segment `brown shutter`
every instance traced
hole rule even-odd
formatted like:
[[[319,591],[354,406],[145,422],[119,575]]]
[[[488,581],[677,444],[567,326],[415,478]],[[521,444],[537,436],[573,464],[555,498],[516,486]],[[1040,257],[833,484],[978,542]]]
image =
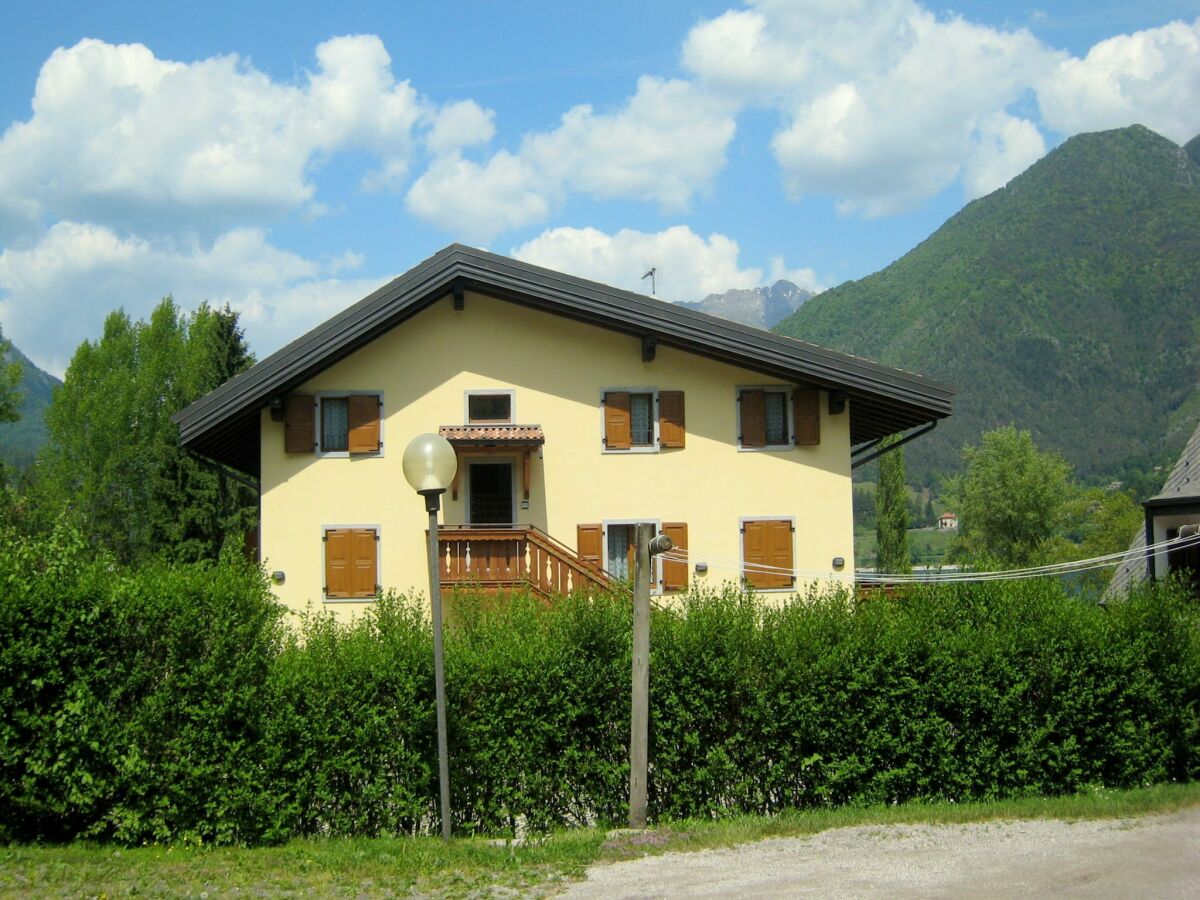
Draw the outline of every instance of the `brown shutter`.
[[[285,412],[285,453],[313,453],[316,448],[315,417],[315,399],[312,395],[295,394],[287,396]]]
[[[793,392],[793,413],[795,433],[794,443],[798,446],[807,446],[820,445],[820,391],[815,388],[796,388]]]
[[[376,453],[380,448],[380,397],[376,395],[350,395],[348,399],[348,424],[349,428],[348,449],[351,454]]]
[[[662,559],[662,577],[664,590],[682,590],[687,588],[689,563],[685,561]],[[686,523],[664,523],[661,531],[673,541],[673,551],[686,551],[688,546],[688,531]]]
[[[792,549],[793,544],[791,523],[787,520],[761,520],[743,522],[743,561],[748,566],[774,567],[785,571],[751,570],[745,573],[746,583],[757,589],[785,588],[794,585],[794,577],[790,572],[794,568]]]
[[[580,558],[584,563],[598,570],[603,568],[601,563],[603,530],[601,524],[582,524],[577,526],[577,551]]]
[[[628,392],[607,392],[604,399],[605,445],[608,449],[629,449],[632,445],[631,436],[630,396]]]
[[[740,442],[742,447],[762,447],[766,445],[765,397],[763,390],[744,390],[739,393],[740,411],[740,425],[741,429]]]
[[[684,393],[680,391],[659,391],[659,448],[685,448],[685,412]]]
[[[325,532],[325,596],[329,599],[365,599],[378,596],[377,548],[376,533],[374,529],[330,529]]]
[[[377,535],[374,529],[357,529],[352,532],[354,553],[353,560],[353,581],[352,596],[358,598],[367,598],[374,597],[378,594],[377,551]]]
[[[352,575],[353,567],[351,559],[353,551],[350,531],[342,529],[333,529],[325,531],[325,597],[335,599],[350,598],[352,587]]]

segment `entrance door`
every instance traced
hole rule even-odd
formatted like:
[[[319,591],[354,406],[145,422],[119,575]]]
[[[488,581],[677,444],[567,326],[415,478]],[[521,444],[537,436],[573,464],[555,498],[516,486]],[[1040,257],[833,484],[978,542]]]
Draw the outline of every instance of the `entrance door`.
[[[469,523],[474,525],[491,524],[509,524],[513,522],[513,464],[509,462],[470,462],[469,467]]]

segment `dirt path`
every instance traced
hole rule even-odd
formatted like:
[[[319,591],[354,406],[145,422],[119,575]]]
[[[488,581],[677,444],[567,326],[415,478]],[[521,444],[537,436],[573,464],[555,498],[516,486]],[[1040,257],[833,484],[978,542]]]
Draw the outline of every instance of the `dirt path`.
[[[846,896],[851,897],[1000,897],[1049,895],[1101,897],[1200,897],[1200,807],[1165,816],[1075,823],[1039,820],[948,826],[866,826],[833,830],[803,838],[768,840],[732,849],[666,855],[594,867],[584,882],[572,886],[563,896],[577,898]]]

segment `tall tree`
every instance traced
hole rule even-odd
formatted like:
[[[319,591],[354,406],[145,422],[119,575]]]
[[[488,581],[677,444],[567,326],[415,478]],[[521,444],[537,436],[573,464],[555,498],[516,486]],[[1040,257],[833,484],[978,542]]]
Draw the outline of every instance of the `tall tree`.
[[[255,513],[253,492],[183,453],[170,415],[252,363],[234,312],[202,305],[188,318],[167,297],[157,306],[147,322],[134,322],[121,310],[108,315],[100,341],[81,344],[47,413],[49,441],[38,466],[37,502],[51,515],[75,517],[98,545],[111,551],[124,562],[159,554],[181,559],[215,558],[226,543],[239,544]]]
[[[895,448],[879,457],[879,480],[876,497],[877,568],[879,572],[905,574],[912,570],[908,542],[909,512],[903,448]],[[899,441],[899,435],[892,435],[882,441],[880,445],[884,450]]]
[[[1062,533],[1067,503],[1076,493],[1070,465],[1055,453],[1038,451],[1029,432],[1007,426],[983,434],[979,447],[967,447],[963,449],[964,472],[948,481],[946,495],[959,516],[959,534],[955,556],[980,564],[1027,565],[1060,554],[1054,543]]]
[[[22,370],[19,364],[8,360],[10,345],[3,335],[3,329],[0,327],[0,423],[13,422],[19,418],[19,408],[21,397],[18,387],[21,379]]]

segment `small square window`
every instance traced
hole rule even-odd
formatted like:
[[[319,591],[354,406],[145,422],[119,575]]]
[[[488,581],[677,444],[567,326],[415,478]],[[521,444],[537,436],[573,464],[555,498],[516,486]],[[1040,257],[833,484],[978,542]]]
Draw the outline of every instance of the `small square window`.
[[[467,402],[468,410],[468,424],[483,424],[510,423],[512,419],[512,393],[480,393],[478,394],[469,394]]]

